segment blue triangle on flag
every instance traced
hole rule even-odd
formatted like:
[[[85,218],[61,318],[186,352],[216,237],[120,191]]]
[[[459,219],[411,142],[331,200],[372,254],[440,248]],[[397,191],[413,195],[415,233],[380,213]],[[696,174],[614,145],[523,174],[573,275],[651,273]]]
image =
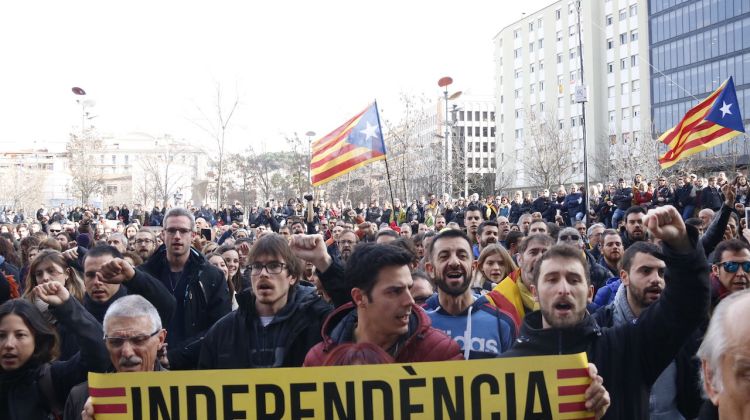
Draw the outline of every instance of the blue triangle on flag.
[[[741,132],[745,132],[735,88],[732,77],[730,77],[726,85],[715,101],[709,113],[705,119],[727,128]]]

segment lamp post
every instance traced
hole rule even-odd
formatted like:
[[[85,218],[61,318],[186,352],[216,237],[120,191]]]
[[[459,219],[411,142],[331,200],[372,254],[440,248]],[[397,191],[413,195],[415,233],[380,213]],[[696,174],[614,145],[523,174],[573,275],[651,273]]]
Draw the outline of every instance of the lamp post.
[[[88,115],[86,109],[94,106],[96,101],[89,99],[76,99],[76,103],[81,106],[81,135],[85,134],[85,120]],[[85,90],[79,87],[73,87],[71,90],[75,95],[80,96],[86,96]]]
[[[456,99],[461,95],[460,91],[456,92],[452,95],[449,96],[448,87],[453,83],[453,79],[447,76],[439,79],[438,86],[444,89],[443,93],[445,102],[445,131],[443,153],[443,160],[442,164],[443,170],[443,179],[441,192],[444,194],[447,193],[452,196],[453,189],[452,168],[453,170],[451,135],[450,131],[448,101]]]
[[[311,188],[312,188],[311,175],[311,145],[312,137],[316,135],[317,134],[313,131],[309,131],[305,133],[308,138],[308,163],[309,161],[308,168],[308,183]]]
[[[587,227],[590,223],[589,210],[590,196],[588,166],[586,128],[585,107],[587,100],[587,93],[584,81],[584,66],[582,42],[581,29],[581,18],[582,4],[581,0],[577,0],[577,14],[578,36],[578,48],[581,80],[581,84],[576,88],[575,97],[576,102],[581,103],[581,125],[582,129],[584,177],[585,190],[584,195],[584,207],[585,211],[584,216]]]

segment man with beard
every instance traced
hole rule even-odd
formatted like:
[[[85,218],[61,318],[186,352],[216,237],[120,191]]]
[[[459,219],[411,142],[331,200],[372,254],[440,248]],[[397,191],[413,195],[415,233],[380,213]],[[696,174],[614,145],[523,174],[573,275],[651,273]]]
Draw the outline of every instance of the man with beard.
[[[148,260],[157,248],[157,239],[155,234],[150,230],[141,229],[137,232],[134,239],[135,247],[134,246],[135,251],[144,261]]]
[[[625,251],[622,244],[622,240],[619,234],[613,229],[607,229],[602,234],[602,255],[598,262],[617,275],[607,280],[605,285],[596,292],[593,302],[598,308],[612,303],[619,288],[621,283],[619,275],[620,271],[619,267]]]
[[[629,273],[639,278],[628,277],[627,284],[638,284],[643,292],[644,302],[652,302],[647,310],[641,312],[636,323],[628,322],[608,328],[601,328],[587,312],[587,305],[593,294],[585,259],[577,249],[566,246],[554,246],[537,261],[531,288],[542,310],[526,315],[521,331],[521,337],[504,357],[587,353],[589,361],[596,365],[610,395],[612,404],[607,415],[611,418],[633,419],[649,417],[649,394],[654,383],[675,357],[682,346],[706,318],[708,307],[708,264],[698,241],[697,229],[685,225],[676,209],[670,205],[650,210],[645,220],[651,234],[663,244],[661,260],[646,252],[630,251],[636,256],[643,254],[637,261],[634,257]],[[622,303],[632,310],[626,298]]]
[[[349,259],[352,253],[353,249],[358,242],[358,237],[353,231],[346,229],[339,235],[339,239],[337,245],[339,252],[339,258],[342,264],[345,266]]]
[[[477,230],[477,245],[473,246],[474,258],[478,258],[482,250],[489,244],[493,244],[498,242],[499,228],[495,221],[485,221],[480,224]]]
[[[322,366],[328,355],[336,348],[347,343],[370,343],[376,345],[392,356],[395,362],[402,363],[453,360],[461,359],[457,344],[442,332],[432,327],[430,319],[422,308],[415,303],[409,290],[413,283],[410,267],[412,256],[405,250],[396,246],[367,243],[357,247],[350,257],[350,261],[339,281],[343,281],[351,287],[350,295],[352,301],[339,307],[328,316],[321,331],[323,341],[315,345],[307,354],[304,360],[304,366]],[[316,262],[317,269],[326,268],[326,272],[332,268]]]
[[[665,287],[664,273],[666,266],[661,251],[656,245],[646,242],[636,242],[622,256],[622,267],[620,271],[621,282],[612,302],[599,310],[593,316],[599,326],[607,328],[636,323],[645,310],[659,300]],[[698,347],[698,338],[692,338],[666,369],[661,373],[652,387],[650,398],[650,419],[673,419],[694,418],[697,414],[701,399],[698,391],[697,372],[691,361]]]
[[[647,211],[639,206],[631,206],[625,213],[624,220],[625,218],[625,232],[622,233],[622,240],[624,248],[627,249],[629,246],[638,241],[645,241],[646,239],[645,231],[643,221]]]
[[[446,217],[442,215],[439,215],[435,217],[435,224],[434,229],[435,227],[435,232],[439,233],[441,230],[445,228],[447,223],[446,221]]]
[[[490,304],[484,296],[475,295],[470,288],[475,262],[468,237],[459,230],[447,230],[437,235],[431,243],[427,253],[429,259],[424,266],[439,291],[426,301],[425,306],[434,327],[444,332],[459,343],[465,359],[493,357],[509,349],[516,335],[517,318],[510,312]],[[506,308],[514,309],[510,302],[506,302]]]

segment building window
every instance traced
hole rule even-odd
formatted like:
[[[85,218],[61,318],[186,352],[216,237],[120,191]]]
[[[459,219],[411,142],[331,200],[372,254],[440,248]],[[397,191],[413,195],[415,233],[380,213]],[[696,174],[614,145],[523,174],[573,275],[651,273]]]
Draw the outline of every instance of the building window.
[[[640,81],[638,80],[634,80],[632,83],[632,91],[635,92],[640,90]]]
[[[610,122],[614,122],[615,118],[615,111],[609,111],[609,120]]]
[[[559,9],[555,10],[555,16],[556,20],[560,20],[561,18],[561,11],[562,10]]]
[[[530,42],[532,43],[529,43],[529,52],[533,52],[534,50],[534,42]]]
[[[516,69],[518,70],[515,70],[514,75],[515,79],[518,79],[522,77],[522,71],[520,69]]]
[[[558,42],[562,41],[562,33],[561,31],[557,31],[556,34],[556,38]]]
[[[543,48],[543,38],[538,40],[538,48],[541,49]]]
[[[496,149],[496,145],[495,141],[491,141],[493,142],[490,142],[490,151],[491,153],[495,153]]]
[[[571,127],[571,128],[576,126],[576,118],[572,118],[570,119],[571,125],[570,123]]]
[[[113,166],[114,165],[116,164],[116,155],[112,155],[111,158]]]
[[[480,158],[476,158],[474,159],[475,163],[475,167],[478,168],[480,167]]]
[[[639,117],[640,113],[640,106],[637,105],[633,107],[633,111],[632,112],[633,118],[635,118]]]
[[[606,26],[608,26],[612,25],[613,19],[611,14],[605,17]]]
[[[492,127],[491,128],[491,137],[494,138],[496,137],[496,127],[494,126]]]
[[[474,167],[473,166],[473,159],[469,158],[467,161],[467,166],[470,168]],[[469,145],[471,145],[470,142]],[[469,151],[471,151],[470,148]]]
[[[484,168],[488,168],[489,160],[488,158],[483,158],[483,166]]]
[[[529,87],[529,92],[530,94],[534,94],[535,93],[535,89],[534,84],[530,84]]]
[[[540,72],[541,71],[544,69],[544,64],[543,60],[539,60],[538,67]]]
[[[637,30],[632,30],[630,33],[630,40],[631,42],[639,40],[638,39],[638,30],[636,29]]]
[[[620,60],[620,66],[621,70],[623,70],[627,69],[627,58],[624,58]]]
[[[629,11],[631,17],[637,16],[637,4],[635,4],[630,6]]]
[[[625,82],[621,84],[621,94],[628,94],[630,85],[629,82]]]
[[[562,63],[562,54],[560,53],[561,54],[557,54],[557,62],[558,64]]]
[[[475,127],[475,133],[474,131],[475,137],[479,137],[480,135],[480,127]]]
[[[628,38],[627,33],[623,33],[619,35],[620,45],[624,45],[627,44],[628,40]]]
[[[535,67],[534,63],[531,63],[529,67],[530,73],[534,73],[535,69]]]
[[[483,142],[482,145],[482,151],[484,152],[488,152],[488,142]]]
[[[540,81],[539,84],[539,89],[540,93],[544,91],[544,81]]]
[[[573,60],[574,59],[577,57],[577,49],[575,48],[573,48],[569,50],[569,59]]]
[[[632,55],[631,58],[631,67],[637,67],[638,65],[638,59],[637,55]]]
[[[459,111],[459,121],[464,121],[464,111]]]
[[[609,86],[611,87],[608,87],[608,98],[611,98],[615,96],[615,88],[613,86]]]
[[[473,143],[471,142],[467,142],[467,152],[472,152],[473,150]],[[471,160],[469,160],[469,163],[471,163]]]
[[[520,48],[518,48],[514,50],[514,58],[520,58],[522,54]]]
[[[494,168],[496,167],[496,161],[495,157],[492,157],[491,160],[491,167]]]
[[[523,129],[516,129],[515,132],[515,139],[518,140],[522,138],[523,134]]]
[[[623,108],[621,112],[622,112],[622,120],[625,120],[630,118],[631,114],[630,108]]]
[[[627,10],[625,9],[621,9],[619,12],[619,21],[623,21],[626,20],[627,16]]]
[[[607,50],[611,50],[613,47],[614,43],[612,38],[609,38],[606,40]]]
[[[513,31],[513,35],[514,39],[516,39],[520,37],[520,29],[517,29]]]
[[[560,130],[564,129],[564,122],[561,118],[559,121],[558,119],[558,126]]]

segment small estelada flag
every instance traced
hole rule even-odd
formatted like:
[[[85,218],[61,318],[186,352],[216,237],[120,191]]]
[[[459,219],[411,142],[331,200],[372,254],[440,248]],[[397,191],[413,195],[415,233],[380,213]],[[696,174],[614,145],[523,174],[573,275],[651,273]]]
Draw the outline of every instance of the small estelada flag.
[[[670,148],[659,160],[662,169],[669,168],[680,160],[723,143],[745,132],[741,114],[732,77],[730,77],[714,92],[710,96],[688,111],[679,124],[668,130],[658,139]]]
[[[312,144],[311,169],[312,185],[317,186],[330,181],[355,169],[372,162],[386,158],[386,151],[377,108],[378,103],[374,102],[364,110],[338,128]]]

